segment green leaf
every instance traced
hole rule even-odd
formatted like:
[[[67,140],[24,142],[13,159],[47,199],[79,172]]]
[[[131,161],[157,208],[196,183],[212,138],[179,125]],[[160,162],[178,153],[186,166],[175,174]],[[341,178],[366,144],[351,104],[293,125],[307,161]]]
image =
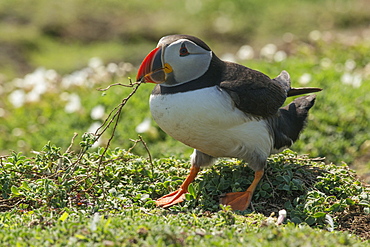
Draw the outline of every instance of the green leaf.
[[[326,213],[324,212],[318,212],[314,214],[313,217],[316,218],[320,218],[325,217]]]
[[[366,206],[370,206],[370,202],[365,200],[361,200],[359,203],[359,205]]]
[[[69,214],[70,213],[64,212],[60,217],[58,220],[63,222],[68,218]]]
[[[22,184],[21,188],[25,189],[29,191],[32,189],[30,188],[28,183],[25,181],[23,181]]]
[[[354,205],[355,203],[355,201],[350,198],[347,198],[346,201],[347,204],[350,205]]]
[[[309,225],[313,225],[316,221],[317,220],[313,217],[309,217],[304,221]]]
[[[105,223],[104,226],[104,231],[108,231],[109,227],[111,223],[112,219],[110,216]]]
[[[188,192],[195,198],[196,198],[196,194],[193,184],[190,184],[188,187]]]
[[[171,182],[169,181],[165,181],[164,183],[163,181],[163,186],[167,188],[167,186],[168,188]]]
[[[22,194],[18,191],[20,190],[15,186],[13,185],[11,188],[12,195],[15,196],[19,196]]]
[[[271,187],[269,183],[263,183],[261,187],[262,187],[263,190],[269,190]]]
[[[290,219],[292,220],[291,221],[296,224],[299,224],[303,221],[298,217],[294,217]]]
[[[86,237],[80,234],[75,234],[74,236],[79,239],[82,240],[88,239]]]
[[[290,191],[290,186],[286,184],[283,186],[282,185],[282,190],[289,191]]]

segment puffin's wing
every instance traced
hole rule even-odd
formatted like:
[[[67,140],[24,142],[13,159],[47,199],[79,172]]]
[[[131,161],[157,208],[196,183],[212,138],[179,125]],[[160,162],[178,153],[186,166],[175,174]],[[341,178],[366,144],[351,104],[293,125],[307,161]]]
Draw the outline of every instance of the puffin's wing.
[[[269,77],[262,73],[234,63],[227,63],[227,68],[223,76],[223,80],[220,84],[221,88],[228,92],[235,103],[236,107],[246,113],[259,117],[265,118],[274,115],[283,104],[285,102],[287,95],[287,91],[290,87],[290,83],[289,74],[284,71],[276,79],[270,79]]]

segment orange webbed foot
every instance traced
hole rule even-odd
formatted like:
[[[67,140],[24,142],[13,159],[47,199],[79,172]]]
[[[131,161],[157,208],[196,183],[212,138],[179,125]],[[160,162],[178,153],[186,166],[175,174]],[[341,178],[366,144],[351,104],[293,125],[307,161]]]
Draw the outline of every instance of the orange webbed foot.
[[[160,198],[156,200],[156,204],[159,208],[160,207],[166,208],[176,204],[184,201],[185,197],[185,194],[188,192],[181,189],[179,189],[175,191]]]
[[[200,169],[198,166],[193,165],[190,170],[189,174],[179,189],[156,200],[156,206],[166,208],[176,204],[184,201],[185,199],[185,195],[188,191],[188,187],[191,182],[193,182],[196,176]]]
[[[220,196],[220,203],[224,205],[230,205],[233,210],[240,210],[242,211],[247,209],[250,204],[253,194],[256,188],[264,173],[264,171],[263,170],[259,170],[255,172],[255,177],[252,183],[249,187],[245,192],[233,192],[225,194]]]
[[[234,210],[238,210],[242,211],[247,209],[250,204],[253,193],[252,193],[248,191],[244,192],[236,192],[228,193],[224,195],[221,195],[220,199],[220,203],[224,205],[230,205],[233,211]]]

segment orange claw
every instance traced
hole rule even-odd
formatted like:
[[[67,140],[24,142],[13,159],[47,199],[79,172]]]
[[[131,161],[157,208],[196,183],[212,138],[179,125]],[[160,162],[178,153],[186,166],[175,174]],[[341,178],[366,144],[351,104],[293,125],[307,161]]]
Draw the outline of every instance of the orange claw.
[[[185,198],[185,195],[188,191],[188,187],[191,182],[193,182],[200,169],[200,168],[196,166],[192,166],[189,174],[186,178],[182,185],[181,185],[179,189],[156,200],[156,206],[166,208],[178,203],[183,202]]]
[[[250,204],[254,191],[262,177],[265,171],[261,170],[255,172],[255,177],[252,183],[249,187],[245,192],[234,192],[228,193],[225,195],[221,195],[220,202],[221,204],[226,205],[230,205],[233,210],[240,210],[242,211],[247,209]]]

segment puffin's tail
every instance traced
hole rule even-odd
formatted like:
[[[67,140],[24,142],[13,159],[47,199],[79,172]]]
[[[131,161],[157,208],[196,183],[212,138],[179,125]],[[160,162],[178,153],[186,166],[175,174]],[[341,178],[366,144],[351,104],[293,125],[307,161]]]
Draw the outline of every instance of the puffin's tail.
[[[287,95],[288,97],[293,96],[305,94],[310,93],[322,91],[322,89],[321,88],[311,87],[303,87],[301,88],[290,88],[290,89],[287,93]]]
[[[277,77],[272,80],[274,80],[280,84],[287,93],[287,97],[299,95],[316,92],[322,91],[322,89],[321,88],[313,87],[292,88],[291,89],[290,77],[289,73],[287,71],[283,70]]]
[[[316,95],[309,95],[307,96],[303,96],[296,99],[288,105],[282,108],[280,108],[278,114],[268,119],[267,120],[274,137],[274,149],[278,150],[289,147],[297,140],[301,131],[302,131],[306,124],[309,109],[315,104]]]

